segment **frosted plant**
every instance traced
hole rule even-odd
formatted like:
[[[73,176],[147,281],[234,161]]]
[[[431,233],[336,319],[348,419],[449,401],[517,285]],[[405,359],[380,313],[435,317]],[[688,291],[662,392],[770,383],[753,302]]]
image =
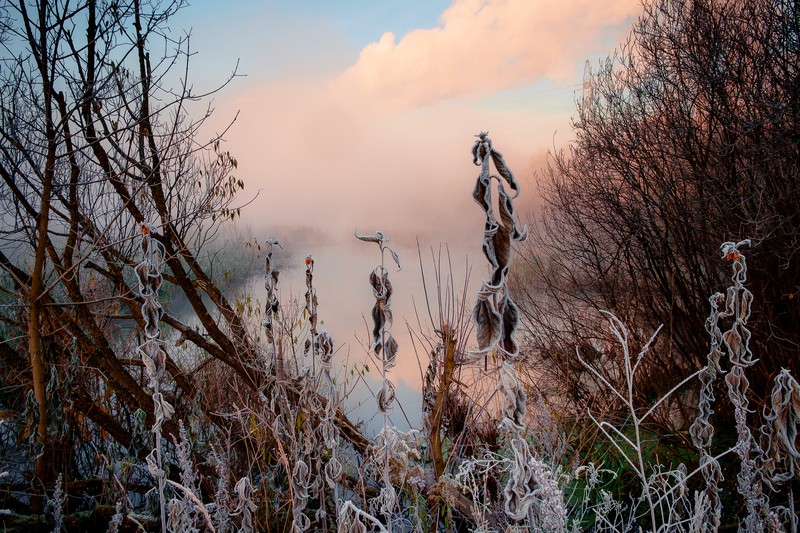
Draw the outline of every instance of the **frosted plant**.
[[[609,492],[601,489],[599,502],[595,507],[595,531],[599,533],[617,533],[630,530],[633,528],[627,527],[625,517],[625,506],[620,502],[614,499],[613,495]]]
[[[392,484],[402,487],[406,483],[416,483],[425,475],[418,463],[422,459],[419,448],[420,432],[413,429],[405,433],[393,426],[381,428],[368,450],[369,463],[381,469],[383,460],[388,457],[390,475]]]
[[[486,453],[481,457],[472,457],[461,462],[454,480],[458,489],[471,496],[472,508],[472,514],[476,527],[476,531],[490,531],[490,519],[491,511],[490,506],[485,496],[488,492],[488,485],[495,472],[501,470],[506,459],[496,454]]]
[[[581,363],[609,393],[617,397],[627,409],[628,424],[632,432],[631,436],[607,420],[599,420],[591,411],[587,410],[588,415],[604,436],[641,482],[642,492],[640,500],[647,504],[646,512],[650,519],[651,530],[655,532],[669,528],[669,518],[666,524],[659,528],[659,506],[665,497],[669,497],[673,490],[683,489],[681,484],[674,485],[668,489],[664,489],[663,484],[664,473],[657,470],[654,475],[649,474],[650,466],[644,462],[644,454],[646,445],[642,435],[644,425],[657,408],[666,401],[678,390],[703,372],[702,368],[684,379],[660,398],[643,413],[634,402],[637,373],[657,336],[661,328],[657,329],[636,356],[632,355],[630,351],[628,331],[619,319],[611,313],[603,312],[608,318],[611,331],[622,350],[624,379],[623,387],[617,389],[612,385],[610,380],[582,358],[578,351],[577,357]]]
[[[504,507],[506,513],[512,520],[523,520],[527,518],[529,507],[533,504],[536,497],[533,490],[534,484],[532,462],[532,458],[524,440],[519,438],[511,440],[511,445],[513,453],[509,470],[509,480],[503,491],[505,500]]]
[[[601,468],[603,467],[590,462],[576,468],[573,474],[575,479],[581,478],[584,484],[581,491],[576,491],[570,501],[572,525],[569,531],[576,533],[580,531],[580,526],[591,514],[595,514],[595,521],[598,522],[597,516],[601,509],[596,505],[591,504],[593,494],[601,491],[604,484],[603,477],[607,475],[612,479],[616,479],[617,475],[613,470]]]
[[[653,496],[653,500],[662,522],[659,531],[683,531],[684,527],[692,523],[693,518],[690,514],[693,507],[693,502],[687,486],[688,474],[685,464],[680,464],[676,468],[668,469],[660,465],[654,465],[652,473],[648,481],[648,486]]]
[[[748,383],[743,370],[754,363],[749,347],[750,333],[746,326],[753,295],[743,286],[746,279],[746,260],[739,247],[749,245],[749,241],[742,241],[738,243],[728,242],[722,244],[722,258],[732,262],[732,284],[725,295],[717,292],[709,298],[710,313],[706,323],[710,347],[707,365],[700,374],[701,383],[698,416],[690,428],[690,434],[694,444],[700,452],[700,469],[706,483],[704,494],[696,500],[695,521],[702,531],[715,531],[719,528],[722,509],[719,484],[723,479],[720,463],[708,453],[714,434],[714,428],[710,420],[714,398],[713,385],[717,375],[724,373],[719,363],[727,354],[730,358],[731,370],[725,378],[734,408],[739,440],[735,449],[742,460],[742,468],[739,478],[739,491],[748,501],[748,512],[747,525],[760,532],[763,528],[757,508],[765,505],[760,488],[755,488],[756,467],[751,450],[755,443],[746,421],[748,400],[747,395]],[[727,332],[721,331],[720,320],[733,318],[733,324]]]
[[[312,369],[315,383],[317,382],[316,365],[318,360],[322,372],[320,378],[324,384],[323,391],[327,399],[325,419],[330,425],[324,424],[323,431],[325,435],[323,439],[330,449],[336,445],[336,440],[330,432],[333,428],[334,407],[338,400],[334,386],[331,373],[334,348],[334,341],[328,330],[317,331],[318,319],[318,299],[313,283],[314,259],[309,255],[305,258],[306,278],[305,310],[308,315],[309,325],[309,337],[305,340],[304,353],[312,353]],[[309,398],[316,398],[316,395],[309,395]]]
[[[179,438],[175,443],[174,449],[178,460],[180,472],[180,483],[196,495],[200,494],[198,487],[194,466],[191,457],[191,444],[186,429],[183,424],[179,419],[178,423],[179,427]]]
[[[718,325],[719,317],[718,303],[721,296],[718,292],[709,299],[711,313],[706,322],[706,329],[710,335],[710,348],[707,365],[702,370],[699,376],[701,384],[698,409],[698,414],[689,431],[694,445],[699,450],[699,464],[706,486],[704,492],[696,498],[695,513],[695,527],[707,527],[709,532],[719,529],[722,509],[719,484],[723,481],[721,466],[716,458],[709,453],[714,433],[714,427],[710,420],[713,410],[714,394],[713,385],[717,375],[722,372],[719,362],[722,355],[720,340],[722,336]],[[696,531],[705,531],[704,528]]]
[[[328,487],[333,493],[333,497],[338,515],[340,510],[339,491],[338,487],[343,474],[343,467],[337,456],[337,448],[331,448],[331,454],[324,467],[323,472],[324,480]]]
[[[191,444],[182,421],[179,421],[179,438],[175,443],[174,449],[178,462],[180,474],[180,484],[170,480],[166,481],[181,493],[182,498],[172,498],[169,503],[168,522],[170,531],[184,531],[188,532],[195,531],[193,515],[199,515],[206,524],[206,530],[214,531],[213,523],[208,509],[199,498],[200,493],[193,463],[191,457]]]
[[[64,512],[66,504],[66,494],[63,490],[63,477],[61,473],[59,473],[55,486],[52,500],[50,503],[52,507],[54,526],[53,533],[59,533],[67,528],[64,523]]]
[[[276,343],[274,327],[274,323],[277,319],[280,306],[276,290],[280,271],[274,267],[272,258],[274,246],[282,247],[276,236],[270,236],[265,241],[266,248],[265,253],[265,288],[267,292],[263,325],[266,333],[267,340],[272,348],[272,363],[275,368],[276,376],[281,380],[283,376],[283,366],[278,354]]]
[[[695,521],[701,524],[701,515],[705,514],[705,523],[697,531],[715,530],[719,527],[721,510],[718,484],[721,479],[720,465],[706,452],[715,431],[709,420],[713,399],[713,379],[722,372],[720,362],[724,357],[731,364],[725,378],[728,395],[733,406],[738,440],[733,449],[740,458],[740,470],[737,476],[737,487],[744,500],[747,513],[741,525],[748,531],[779,531],[785,524],[797,531],[797,519],[793,508],[794,500],[791,485],[787,486],[790,509],[780,506],[771,508],[765,487],[777,492],[787,480],[796,479],[800,470],[800,452],[797,447],[798,424],[800,420],[800,386],[788,370],[782,370],[775,378],[770,400],[763,414],[759,442],[755,438],[747,421],[751,413],[748,400],[749,384],[745,370],[757,362],[750,348],[751,333],[747,326],[754,295],[744,286],[747,279],[747,263],[741,249],[751,243],[747,240],[736,243],[728,241],[721,246],[722,258],[731,262],[732,284],[724,294],[718,293],[709,298],[711,310],[706,326],[710,339],[709,363],[701,376],[702,383],[698,418],[691,427],[690,433],[701,454],[700,463],[707,487],[704,495],[696,500]],[[730,321],[730,327],[723,333],[721,321]]]
[[[718,527],[720,510],[716,486],[721,478],[718,467],[705,451],[713,436],[713,429],[708,420],[710,413],[710,403],[713,399],[710,380],[721,370],[719,364],[721,357],[727,355],[731,368],[725,376],[729,399],[733,405],[738,439],[735,450],[740,459],[740,471],[737,477],[738,491],[744,497],[747,513],[743,524],[747,531],[758,532],[765,531],[764,518],[768,515],[769,501],[764,493],[758,466],[756,461],[760,454],[760,450],[747,423],[749,401],[748,396],[749,383],[744,370],[756,363],[749,346],[751,335],[747,325],[753,298],[752,294],[744,285],[747,278],[746,260],[740,249],[750,244],[749,239],[738,243],[728,242],[721,244],[722,257],[732,263],[732,284],[724,295],[718,293],[710,297],[711,311],[707,324],[711,348],[708,365],[703,372],[699,415],[691,429],[692,439],[701,451],[701,465],[707,483],[706,498],[702,502],[709,510],[712,527]],[[730,328],[723,333],[718,322],[724,318],[732,321]]]
[[[517,378],[515,365],[522,361],[515,335],[519,319],[519,311],[508,292],[507,277],[510,268],[512,240],[523,241],[527,236],[527,227],[520,228],[514,212],[513,199],[519,195],[519,186],[501,154],[494,150],[486,132],[481,132],[472,149],[473,163],[481,167],[472,196],[485,212],[485,225],[483,243],[483,251],[491,267],[489,278],[483,280],[472,315],[476,328],[477,348],[470,357],[486,356],[495,348],[501,353],[503,360],[500,372],[499,386],[504,398],[504,415],[501,426],[512,433],[519,434],[524,428],[524,419],[526,411],[526,395]],[[499,221],[494,212],[492,193],[492,180],[497,180]],[[490,163],[492,161],[500,177],[491,174]],[[503,181],[512,189],[513,197],[506,192]]]
[[[324,390],[326,402],[321,412],[319,423],[317,427],[322,446],[328,451],[328,458],[322,467],[322,458],[319,453],[316,454],[318,470],[322,470],[321,474],[326,483],[322,483],[318,475],[315,482],[318,491],[318,498],[321,503],[318,513],[320,519],[324,519],[325,507],[324,503],[325,499],[324,488],[326,484],[333,493],[333,500],[338,510],[339,501],[338,484],[342,474],[342,466],[337,457],[339,444],[340,433],[335,421],[338,402],[338,392],[334,385],[331,374],[333,350],[333,339],[327,331],[323,330],[318,335],[316,341],[316,349],[322,370],[322,379],[325,384]]]
[[[523,241],[527,238],[527,226],[520,228],[514,211],[513,200],[520,194],[519,186],[501,154],[492,148],[492,144],[486,133],[482,131],[472,149],[473,163],[481,168],[473,193],[473,197],[486,214],[483,245],[484,253],[491,266],[490,277],[483,281],[473,313],[476,329],[478,345],[477,354],[486,354],[496,347],[508,358],[518,358],[519,349],[514,336],[519,319],[518,308],[509,295],[506,280],[510,268],[512,240]],[[499,219],[495,216],[492,195],[492,180],[497,180]],[[491,174],[490,161],[494,163],[500,177]],[[513,192],[513,197],[507,193],[503,184],[503,179]]]
[[[342,474],[342,467],[337,457],[339,442],[339,430],[335,423],[336,406],[338,405],[338,394],[331,374],[334,343],[333,339],[327,330],[317,331],[318,311],[318,302],[313,283],[314,260],[310,255],[305,258],[307,291],[305,297],[310,326],[309,337],[306,341],[304,350],[306,354],[312,352],[312,363],[315,369],[317,358],[321,369],[320,379],[323,384],[322,390],[326,401],[324,408],[315,410],[321,413],[317,429],[323,445],[328,452],[326,464],[322,467],[322,459],[319,453],[315,453],[315,470],[323,476],[326,483],[321,483],[319,474],[315,476],[314,485],[316,496],[320,503],[316,518],[324,522],[325,516],[325,498],[324,489],[326,484],[333,493],[333,500],[337,508],[339,504],[338,491],[338,482]],[[314,370],[314,390],[309,390],[308,398],[316,400],[317,385],[316,370]],[[308,380],[304,385],[309,386],[312,382]]]
[[[365,533],[376,530],[381,533],[387,533],[387,528],[374,516],[360,509],[353,504],[351,500],[346,500],[341,506],[337,517],[338,527],[338,533]]]
[[[481,457],[475,457],[462,461],[455,479],[456,486],[462,491],[471,495],[472,511],[478,530],[488,532],[491,528],[491,510],[487,501],[489,479],[500,472],[508,473],[509,479],[503,490],[503,509],[507,517],[516,522],[527,521],[526,528],[536,531],[559,533],[567,531],[567,508],[564,502],[564,494],[558,480],[563,477],[548,464],[533,455],[527,442],[521,438],[515,438],[510,441],[511,449],[510,456],[487,452]]]
[[[164,376],[166,364],[166,356],[160,336],[160,321],[163,314],[163,310],[158,300],[158,291],[163,281],[162,273],[166,257],[165,247],[152,236],[152,227],[144,223],[140,228],[141,232],[140,246],[143,258],[135,270],[139,283],[139,291],[144,301],[141,308],[144,325],[145,342],[138,348],[151,389],[154,406],[154,422],[151,430],[154,435],[154,448],[146,458],[148,470],[158,483],[159,502],[162,531],[166,532],[167,525],[165,503],[165,474],[163,467],[161,440],[161,426],[174,415],[174,408],[164,398],[160,390],[160,380]]]
[[[541,460],[532,456],[529,463],[531,469],[534,486],[533,493],[534,499],[531,512],[530,526],[537,531],[559,533],[567,530],[567,509],[565,505],[563,492],[551,467]]]
[[[216,473],[217,479],[215,495],[215,505],[213,509],[213,518],[218,530],[221,532],[227,531],[229,519],[228,499],[230,468],[228,462],[225,457],[212,446],[210,457]]]
[[[312,353],[312,367],[316,376],[316,358],[320,348],[318,341],[318,332],[317,328],[318,322],[318,300],[316,290],[313,285],[313,280],[314,262],[313,257],[310,255],[304,259],[306,270],[305,281],[307,289],[305,295],[305,311],[308,315],[309,326],[309,336],[306,341],[304,349],[305,354]]]
[[[205,518],[208,530],[214,531],[206,509],[190,487],[195,485],[193,467],[188,457],[188,442],[183,431],[177,450],[182,469],[182,481],[188,482],[189,487],[167,480],[163,467],[163,461],[161,441],[163,424],[174,416],[174,408],[164,397],[161,391],[161,381],[165,376],[167,356],[164,343],[160,339],[160,321],[163,314],[163,309],[158,300],[158,291],[163,281],[162,273],[166,257],[165,247],[152,234],[151,226],[144,224],[141,228],[141,239],[140,243],[143,259],[135,269],[139,284],[139,292],[144,301],[141,308],[144,325],[145,341],[139,346],[139,351],[152,395],[154,406],[154,420],[151,431],[154,435],[154,448],[146,458],[146,464],[151,475],[157,480],[161,523],[162,531],[166,532],[168,528],[174,531],[194,531],[191,516],[194,508]],[[165,488],[167,483],[180,490],[185,496],[184,500],[174,498],[165,504]]]
[[[769,411],[764,414],[764,423],[761,428],[762,440],[762,462],[764,470],[765,478],[775,490],[779,484],[800,477],[800,452],[798,438],[798,425],[800,425],[800,385],[787,369],[783,369],[775,378],[770,400]]]
[[[476,330],[477,348],[469,357],[473,360],[480,356],[485,357],[495,349],[502,357],[498,386],[503,398],[503,418],[500,425],[502,431],[508,436],[514,456],[509,471],[509,478],[503,491],[505,499],[505,511],[512,520],[524,520],[537,496],[533,485],[532,460],[527,443],[522,437],[525,427],[527,396],[519,381],[516,368],[523,360],[515,336],[519,320],[519,310],[509,294],[507,281],[512,255],[512,241],[524,241],[527,237],[527,226],[520,228],[515,214],[513,200],[520,194],[520,188],[501,153],[495,150],[486,132],[481,132],[472,148],[473,163],[481,168],[473,192],[473,197],[485,213],[483,251],[491,270],[488,278],[483,280],[472,314]],[[494,210],[492,181],[497,181],[498,209],[499,220]],[[490,163],[494,164],[499,176],[492,175]],[[513,196],[506,191],[504,184],[510,186]]]
[[[118,533],[119,529],[123,522],[125,517],[121,503],[117,501],[115,508],[115,512],[110,521],[107,529],[107,533]]]
[[[777,491],[784,485],[788,495],[789,507],[776,506],[771,509],[768,519],[768,531],[783,531],[783,524],[787,524],[790,531],[798,531],[800,525],[794,504],[795,499],[791,481],[800,478],[800,449],[798,449],[798,425],[800,425],[800,383],[784,368],[776,377],[771,393],[769,410],[764,413],[764,422],[760,429],[762,442],[761,471],[765,482],[772,490]]]
[[[198,533],[199,530],[195,527],[191,518],[191,511],[186,508],[185,501],[173,497],[168,503],[168,519],[167,523],[169,532],[192,533]]]
[[[747,269],[744,255],[739,251],[740,247],[750,245],[749,240],[737,243],[727,242],[722,245],[722,254],[725,259],[732,261],[733,275],[733,286],[729,288],[725,298],[725,308],[720,313],[720,317],[733,318],[733,324],[722,336],[732,367],[725,377],[729,396],[734,406],[738,439],[736,451],[741,460],[740,472],[737,477],[739,493],[744,497],[747,509],[747,515],[744,524],[748,531],[756,533],[764,530],[763,518],[768,514],[768,501],[764,495],[755,458],[760,451],[747,422],[749,401],[747,395],[749,384],[744,371],[755,363],[749,344],[751,334],[747,326],[753,295],[744,285],[746,279]]]
[[[236,484],[234,488],[236,495],[236,506],[234,510],[231,514],[233,516],[241,516],[241,526],[238,533],[254,533],[253,518],[253,514],[256,510],[256,506],[252,499],[252,494],[253,488],[248,477],[242,477]]]
[[[306,462],[302,459],[297,459],[295,463],[290,480],[292,488],[293,520],[293,531],[298,533],[308,530],[311,526],[309,518],[303,512],[306,507],[312,485],[310,474],[310,469]]]
[[[510,478],[504,489],[504,508],[507,515],[514,520],[519,521],[530,518],[529,525],[537,531],[552,532],[565,532],[567,514],[562,491],[549,466],[539,459],[531,455],[527,444],[522,438],[516,438],[511,441],[513,454],[508,467]]]
[[[372,312],[373,325],[372,338],[372,351],[381,358],[382,384],[376,398],[379,410],[383,415],[384,431],[389,430],[388,414],[395,399],[395,386],[388,378],[387,372],[395,366],[398,348],[398,344],[391,333],[392,321],[391,298],[393,289],[388,276],[388,271],[385,266],[385,254],[388,250],[399,270],[401,266],[397,253],[387,244],[389,240],[382,232],[378,231],[371,235],[360,235],[356,232],[356,238],[363,241],[376,243],[379,247],[381,255],[381,263],[374,268],[370,276],[370,281],[375,299],[375,303]],[[376,503],[391,529],[393,510],[397,502],[396,493],[390,479],[390,457],[388,446],[384,453],[383,484]]]

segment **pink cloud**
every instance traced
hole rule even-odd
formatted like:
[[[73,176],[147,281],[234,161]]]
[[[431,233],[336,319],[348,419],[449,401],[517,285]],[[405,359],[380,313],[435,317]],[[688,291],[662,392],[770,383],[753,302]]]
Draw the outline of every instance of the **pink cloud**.
[[[354,239],[353,232],[386,231],[401,253],[406,269],[392,275],[398,289],[395,302],[396,327],[405,358],[394,372],[397,379],[418,387],[419,375],[408,338],[402,338],[403,316],[413,319],[412,293],[420,305],[415,237],[419,236],[427,259],[428,246],[449,241],[457,266],[469,252],[474,270],[471,282],[478,283],[487,265],[480,253],[484,217],[470,197],[477,173],[470,154],[474,134],[486,129],[524,188],[518,202],[522,215],[537,207],[533,173],[541,165],[541,151],[569,135],[568,118],[585,59],[605,55],[627,31],[625,19],[640,10],[638,0],[542,0],[494,1],[456,0],[442,16],[440,28],[412,31],[398,41],[390,34],[363,49],[356,63],[352,57],[337,58],[337,63],[353,65],[336,75],[309,64],[308,70],[279,79],[257,79],[217,103],[217,114],[209,127],[221,129],[238,110],[240,118],[227,135],[227,146],[239,160],[238,176],[248,183],[241,200],[260,194],[241,214],[259,238],[275,233],[301,256],[312,251],[318,261],[317,280],[325,318],[340,342],[353,344],[352,331],[365,332],[363,313],[369,312],[371,292],[365,279],[376,259],[375,251]],[[530,90],[532,94],[501,95],[476,104],[463,98],[492,96],[501,89],[533,84],[546,75],[568,87]],[[312,227],[324,236],[324,244],[293,243],[282,227]],[[281,278],[286,291],[303,287],[303,278]],[[342,49],[321,41],[317,46]],[[362,354],[356,346],[352,355],[358,359]],[[608,25],[620,26],[609,32]]]
[[[218,103],[218,117],[226,118],[240,110],[239,119],[227,135],[228,145],[240,162],[238,175],[248,183],[244,198],[262,190],[257,200],[244,212],[245,219],[259,229],[285,225],[320,225],[334,238],[349,239],[355,227],[368,232],[380,229],[410,236],[425,235],[451,242],[479,234],[482,226],[469,196],[476,171],[469,154],[474,134],[486,129],[521,181],[534,171],[527,163],[532,154],[564,142],[575,93],[585,58],[606,55],[629,29],[623,21],[641,9],[638,0],[490,0],[457,0],[442,14],[440,28],[410,31],[399,43],[389,34],[365,48],[351,67],[334,75],[314,70],[280,80],[258,80]],[[567,87],[498,98],[513,105],[486,105],[498,90],[533,83],[543,76],[562,77]],[[481,106],[457,96],[491,96]],[[526,187],[525,197],[534,192]]]
[[[500,89],[506,89],[535,81],[544,76],[560,82],[573,80],[576,62],[601,50],[613,47],[628,29],[630,18],[642,12],[639,0],[478,0],[455,0],[450,8],[443,13],[439,27],[412,31],[398,41],[392,33],[385,33],[380,40],[364,47],[356,64],[343,73],[339,81],[345,86],[381,100],[384,105],[400,109],[431,104],[453,97],[482,97]]]

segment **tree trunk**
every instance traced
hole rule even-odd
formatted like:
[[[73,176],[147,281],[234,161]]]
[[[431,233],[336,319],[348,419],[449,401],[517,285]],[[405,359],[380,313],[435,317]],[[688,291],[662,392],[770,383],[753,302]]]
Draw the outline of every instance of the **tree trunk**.
[[[45,260],[47,235],[49,218],[49,207],[52,184],[54,150],[49,150],[47,167],[45,174],[37,231],[37,243],[33,270],[31,274],[31,286],[29,298],[29,322],[28,326],[29,342],[29,353],[33,384],[34,397],[38,405],[37,444],[40,444],[39,455],[35,458],[34,479],[37,488],[48,486],[51,479],[49,469],[50,455],[47,451],[49,442],[48,433],[48,400],[46,392],[49,376],[44,350],[42,335],[42,297],[44,293]],[[35,497],[32,503],[34,513],[42,511],[37,508],[43,502]]]

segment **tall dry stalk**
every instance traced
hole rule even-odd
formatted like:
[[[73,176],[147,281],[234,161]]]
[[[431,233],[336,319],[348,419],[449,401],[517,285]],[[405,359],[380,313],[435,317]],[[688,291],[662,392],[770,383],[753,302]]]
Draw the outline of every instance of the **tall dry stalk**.
[[[376,399],[379,411],[383,414],[383,433],[385,438],[390,431],[388,415],[395,400],[395,387],[388,375],[389,370],[395,366],[398,348],[398,344],[391,332],[393,320],[391,301],[393,290],[386,264],[386,252],[389,252],[399,270],[401,267],[398,255],[388,244],[389,238],[377,230],[373,235],[355,235],[360,240],[377,244],[380,250],[381,262],[375,267],[370,275],[370,282],[375,300],[371,315],[373,320],[372,339],[372,351],[380,358],[382,383]],[[391,480],[390,469],[390,448],[388,440],[383,445],[383,485],[374,505],[387,521],[388,531],[392,532],[392,518],[397,502],[397,495]]]
[[[276,341],[275,328],[275,322],[279,319],[280,303],[276,291],[280,271],[273,265],[273,249],[275,246],[282,247],[277,238],[273,235],[268,237],[265,241],[265,279],[266,299],[263,326],[265,330],[267,340],[271,348],[271,363],[273,367],[275,375],[280,382],[284,377],[284,364],[282,354],[282,349]]]
[[[140,245],[142,254],[142,260],[135,269],[139,283],[139,291],[144,301],[141,308],[144,325],[145,341],[140,345],[139,350],[151,390],[154,407],[154,419],[152,430],[154,437],[154,448],[146,459],[149,472],[157,481],[162,532],[166,533],[167,529],[165,494],[166,476],[163,466],[162,448],[161,444],[162,436],[161,430],[163,423],[174,415],[174,407],[165,400],[160,389],[160,382],[165,373],[166,359],[163,343],[160,339],[160,321],[164,311],[158,300],[158,291],[163,282],[162,274],[167,252],[163,245],[153,237],[151,225],[141,225]]]

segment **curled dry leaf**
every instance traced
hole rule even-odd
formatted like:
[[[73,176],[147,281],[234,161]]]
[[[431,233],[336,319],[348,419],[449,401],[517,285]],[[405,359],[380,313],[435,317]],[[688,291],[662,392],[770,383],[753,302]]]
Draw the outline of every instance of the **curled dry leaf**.
[[[329,363],[333,354],[334,341],[330,334],[327,330],[324,330],[319,333],[317,340],[319,356],[323,363]]]
[[[523,520],[527,517],[529,508],[535,502],[535,482],[531,465],[531,456],[526,442],[520,438],[514,438],[511,443],[513,454],[512,464],[509,473],[509,479],[504,488],[504,508],[509,517],[515,520]]]
[[[526,412],[526,403],[527,397],[518,379],[516,370],[511,362],[506,361],[501,365],[500,372],[500,389],[504,396],[504,416],[503,425],[513,424],[509,429],[516,429],[520,430],[524,428],[524,420]]]
[[[390,333],[388,337],[384,343],[384,358],[385,364],[387,369],[394,368],[396,361],[396,357],[398,350],[398,343]]]
[[[382,244],[388,242],[388,238],[380,231],[376,231],[373,235],[361,235],[356,232],[355,237],[360,240],[366,242],[373,242],[378,244]]]
[[[479,354],[485,354],[495,347],[501,336],[502,332],[502,317],[496,309],[493,300],[494,292],[487,289],[485,283],[483,290],[479,292],[477,300],[472,313],[472,318],[476,328],[476,338],[478,346],[474,353]]]
[[[149,472],[153,477],[157,479],[163,476],[164,472],[158,467],[157,463],[156,454],[156,450],[152,450],[146,457],[146,462]]]
[[[502,316],[503,332],[499,344],[499,348],[503,353],[505,357],[512,360],[516,360],[520,358],[519,346],[515,338],[515,334],[519,320],[519,309],[515,303],[507,293],[502,306]]]
[[[341,464],[334,454],[326,464],[324,470],[325,478],[327,483],[331,489],[335,488],[337,483],[342,475],[343,469]]]
[[[252,500],[252,492],[253,490],[252,485],[248,477],[242,477],[235,485],[234,489],[238,500],[237,507],[247,507],[252,512],[256,511],[257,508],[255,504]]]
[[[765,422],[761,429],[761,433],[765,438],[762,455],[768,480],[772,484],[796,479],[800,474],[800,443],[798,438],[800,426],[800,386],[788,370],[783,369],[775,379],[770,398],[770,410],[765,415]]]
[[[145,300],[141,307],[141,311],[145,322],[145,335],[150,339],[154,339],[160,337],[160,330],[159,323],[163,315],[163,309],[158,301],[154,298],[150,297],[145,299]]]
[[[378,404],[379,411],[383,413],[387,413],[391,410],[391,406],[395,399],[395,387],[392,382],[388,380],[384,380],[381,390],[378,392],[376,400]]]

